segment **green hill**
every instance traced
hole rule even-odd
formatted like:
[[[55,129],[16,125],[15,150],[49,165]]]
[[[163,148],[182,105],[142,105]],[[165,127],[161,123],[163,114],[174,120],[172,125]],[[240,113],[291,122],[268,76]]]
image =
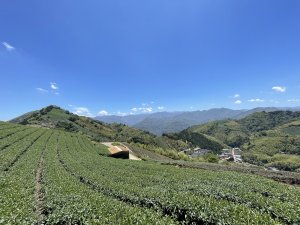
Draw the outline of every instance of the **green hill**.
[[[243,151],[243,159],[247,162],[262,166],[294,171],[299,170],[300,166],[300,112],[281,111],[269,112],[260,112],[254,113],[240,120],[234,120],[230,119],[210,122],[205,124],[191,127],[178,133],[165,134],[162,136],[157,136],[148,132],[144,131],[121,124],[108,124],[89,118],[75,115],[56,106],[49,106],[40,110],[34,111],[14,119],[10,122],[39,127],[54,128],[85,135],[94,141],[100,142],[107,141],[115,141],[127,143],[135,149],[142,155],[142,149],[174,159],[188,159],[178,152],[193,146],[212,150],[213,152],[218,153],[224,148],[230,147],[240,147]]]
[[[38,127],[54,128],[76,133],[84,134],[94,141],[100,142],[109,141],[125,142],[136,147],[143,148],[174,159],[179,159],[178,151],[187,148],[188,146],[185,142],[167,138],[165,137],[159,137],[151,133],[134,128],[132,128],[122,124],[108,124],[89,118],[73,114],[57,106],[52,105],[42,109],[25,114],[10,121],[9,122]]]
[[[269,130],[281,125],[300,119],[300,112],[284,111],[276,111],[272,112],[260,112],[252,114],[238,121],[247,131],[254,132]]]
[[[187,129],[185,132],[192,133],[199,133],[208,135],[212,137],[213,137],[226,145],[233,147],[238,147],[248,140],[248,138],[249,132],[240,124],[237,121],[233,120],[222,120],[220,121],[216,121],[212,122],[199,126],[195,126]]]
[[[194,145],[198,145],[199,136],[204,135],[213,138],[222,145],[227,145],[233,147],[240,147],[243,151],[243,157],[245,161],[255,164],[287,170],[299,170],[300,166],[300,112],[282,111],[277,111],[273,112],[260,112],[254,113],[240,120],[226,120],[210,122],[206,124],[191,127],[177,134],[168,134],[167,137],[175,137],[184,141],[188,141]],[[214,144],[212,144],[210,149],[214,150],[216,149]]]
[[[216,153],[220,153],[220,152],[223,148],[227,147],[226,144],[223,143],[217,139],[213,137],[202,133],[196,132],[189,132],[188,130],[184,130],[178,134],[174,133],[170,134],[165,134],[162,136],[167,137],[176,140],[180,140],[185,141],[190,143],[195,147],[199,147],[204,149],[208,149],[213,151]]]

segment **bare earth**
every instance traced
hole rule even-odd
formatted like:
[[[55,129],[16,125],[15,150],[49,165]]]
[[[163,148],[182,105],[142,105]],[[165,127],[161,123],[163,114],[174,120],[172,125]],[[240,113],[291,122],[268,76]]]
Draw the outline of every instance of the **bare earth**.
[[[129,159],[132,160],[141,160],[141,159],[134,155],[134,154],[131,149],[130,150],[127,146],[121,145],[123,144],[116,146],[112,145],[113,142],[103,142],[102,144],[108,147],[110,152],[113,154],[118,152],[125,151],[129,151]]]

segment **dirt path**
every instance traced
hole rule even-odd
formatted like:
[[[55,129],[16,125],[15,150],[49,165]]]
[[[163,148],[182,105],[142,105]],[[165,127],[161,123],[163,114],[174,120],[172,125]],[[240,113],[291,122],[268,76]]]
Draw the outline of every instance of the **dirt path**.
[[[44,155],[42,154],[40,159],[39,162],[37,171],[36,175],[35,192],[36,210],[37,217],[38,219],[37,223],[40,224],[42,224],[43,218],[43,203],[42,184],[43,166]]]
[[[45,146],[43,147],[41,155],[39,160],[37,169],[36,173],[35,182],[35,190],[34,194],[36,206],[36,208],[37,224],[39,225],[44,224],[44,206],[43,199],[42,184],[43,176],[44,158],[45,152],[47,149],[47,145],[49,141],[53,134],[53,131],[45,143]]]
[[[141,160],[141,159],[134,155],[134,154],[131,149],[130,150],[127,146],[123,145],[120,142],[120,145],[113,145],[113,142],[103,142],[102,144],[108,147],[110,152],[113,154],[117,153],[118,152],[125,151],[129,151],[129,159],[132,160]]]

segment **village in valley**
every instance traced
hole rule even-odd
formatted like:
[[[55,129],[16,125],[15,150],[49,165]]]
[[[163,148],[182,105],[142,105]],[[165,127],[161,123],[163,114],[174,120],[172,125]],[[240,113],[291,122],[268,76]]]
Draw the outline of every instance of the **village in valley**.
[[[240,148],[236,147],[232,148],[230,148],[222,149],[220,154],[218,154],[219,159],[225,161],[229,161],[238,163],[242,163],[243,162],[241,154],[242,154],[242,150]],[[213,151],[208,149],[204,149],[197,147],[193,149],[188,149],[181,151],[184,153],[187,155],[188,155],[193,158],[201,157],[208,153],[213,153]]]

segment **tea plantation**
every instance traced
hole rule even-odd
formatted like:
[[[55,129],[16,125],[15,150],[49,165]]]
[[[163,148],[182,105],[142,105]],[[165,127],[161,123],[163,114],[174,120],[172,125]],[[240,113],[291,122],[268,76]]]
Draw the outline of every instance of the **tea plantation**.
[[[0,131],[0,224],[234,224],[238,225],[247,224],[300,224],[300,188],[284,184],[260,176],[228,171],[215,171],[169,166],[153,161],[133,161],[117,159],[106,157],[107,151],[106,147],[92,142],[85,136],[53,129],[37,128],[1,122]]]

